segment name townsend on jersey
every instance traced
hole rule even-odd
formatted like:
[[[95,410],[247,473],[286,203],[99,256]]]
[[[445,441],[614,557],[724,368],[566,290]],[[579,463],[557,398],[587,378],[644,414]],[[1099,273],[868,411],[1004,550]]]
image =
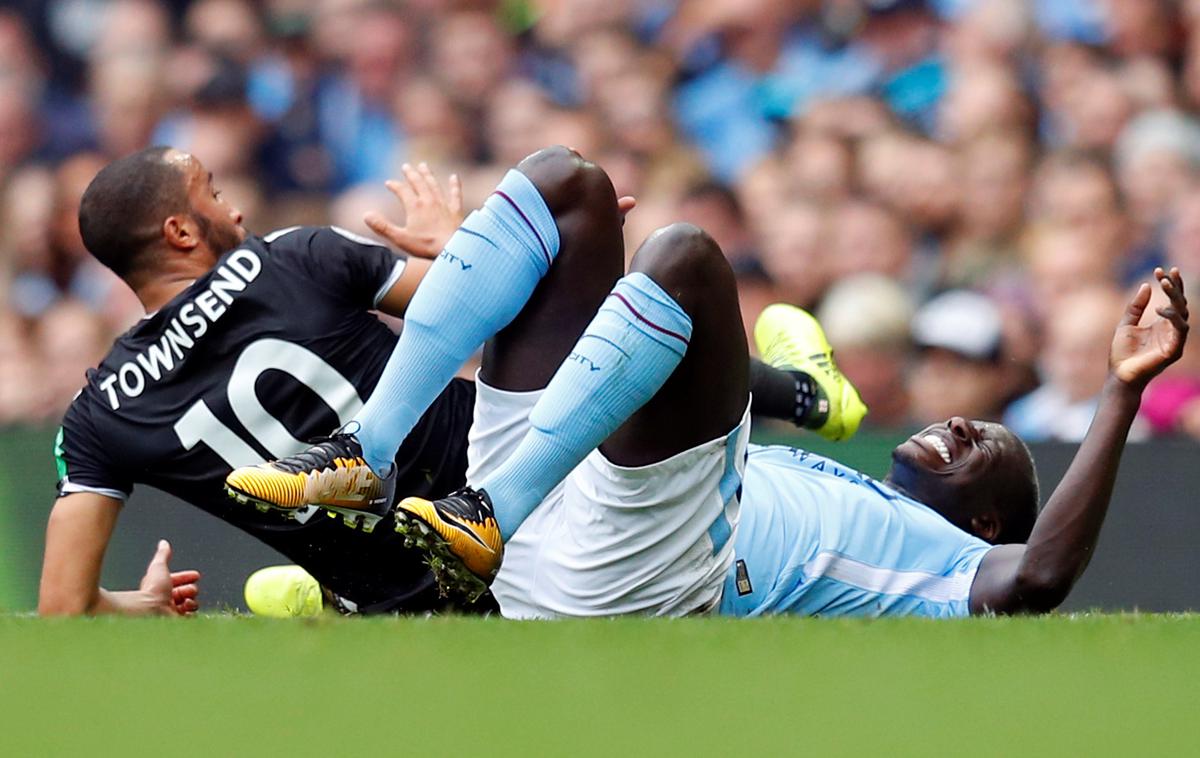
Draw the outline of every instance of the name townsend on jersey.
[[[98,387],[105,393],[112,410],[121,408],[121,398],[136,398],[146,390],[148,383],[159,381],[176,367],[183,357],[222,315],[240,292],[262,272],[262,262],[258,255],[249,250],[239,249],[233,253],[215,270],[207,287],[181,306],[167,325],[161,337],[151,346],[120,366],[117,371],[101,380]]]

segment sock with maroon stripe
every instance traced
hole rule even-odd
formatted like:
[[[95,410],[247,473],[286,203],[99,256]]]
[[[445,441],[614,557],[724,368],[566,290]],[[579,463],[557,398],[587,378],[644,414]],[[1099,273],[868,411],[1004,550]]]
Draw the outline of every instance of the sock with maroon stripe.
[[[503,537],[507,540],[534,509],[582,460],[657,392],[683,358],[692,334],[691,318],[673,299],[644,273],[633,273],[621,279],[530,412],[530,428],[508,461],[478,484],[492,500]]]
[[[376,473],[387,474],[401,443],[466,360],[519,313],[558,253],[559,237],[555,220],[533,182],[520,172],[511,169],[481,209],[468,216],[423,279],[405,314],[403,331],[374,391],[351,423],[358,422],[357,435],[368,463]]]

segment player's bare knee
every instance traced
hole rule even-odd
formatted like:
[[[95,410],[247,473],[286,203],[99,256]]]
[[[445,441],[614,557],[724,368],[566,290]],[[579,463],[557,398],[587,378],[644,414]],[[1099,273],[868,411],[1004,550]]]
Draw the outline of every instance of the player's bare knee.
[[[560,145],[542,149],[525,158],[518,164],[517,169],[527,176],[538,189],[551,211],[557,216],[579,207],[591,208],[606,204],[615,205],[616,197],[611,181],[603,169],[587,160],[573,150]]]
[[[689,223],[675,223],[657,230],[649,236],[636,253],[631,264],[630,272],[641,272],[653,279],[668,292],[677,293],[682,297],[703,297],[711,288],[732,284],[733,278],[728,263],[716,242],[701,228]]]

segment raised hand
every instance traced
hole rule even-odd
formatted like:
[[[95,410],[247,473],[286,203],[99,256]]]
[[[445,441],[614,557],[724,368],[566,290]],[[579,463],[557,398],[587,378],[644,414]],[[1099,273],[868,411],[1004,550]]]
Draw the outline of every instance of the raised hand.
[[[453,173],[448,180],[448,190],[444,192],[440,183],[427,164],[421,163],[416,167],[406,163],[402,167],[404,181],[390,180],[384,184],[400,201],[405,213],[405,226],[401,227],[374,210],[364,215],[364,221],[370,229],[396,247],[414,256],[429,259],[435,259],[463,219],[463,203],[461,180]]]
[[[187,615],[195,613],[198,609],[198,582],[200,578],[199,572],[193,570],[170,572],[169,565],[171,554],[171,545],[165,540],[160,540],[156,551],[139,586],[139,590],[150,603],[155,612],[165,615]]]
[[[1144,388],[1149,381],[1181,356],[1188,331],[1188,310],[1181,277],[1178,268],[1172,268],[1168,275],[1162,268],[1155,268],[1155,277],[1169,301],[1168,305],[1155,309],[1159,317],[1144,327],[1140,323],[1151,296],[1150,284],[1142,284],[1129,305],[1115,333],[1110,354],[1110,370],[1117,379],[1138,389]]]

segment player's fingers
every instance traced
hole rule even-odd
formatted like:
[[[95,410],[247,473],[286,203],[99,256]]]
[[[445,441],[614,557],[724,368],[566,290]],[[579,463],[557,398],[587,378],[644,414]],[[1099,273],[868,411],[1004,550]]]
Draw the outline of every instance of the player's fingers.
[[[152,566],[157,564],[164,566],[168,565],[172,554],[172,549],[169,542],[161,538],[157,544],[155,553],[150,562]]]
[[[385,185],[400,202],[406,213],[415,205],[417,199],[415,193],[407,180],[394,180],[385,181]]]
[[[436,199],[436,192],[431,184],[427,166],[423,162],[412,166],[411,173],[405,172],[417,190],[418,193],[423,199],[430,200]]]
[[[449,187],[449,195],[448,204],[449,210],[456,215],[461,216],[463,209],[463,191],[461,179],[457,174],[451,174],[448,181]]]
[[[1186,301],[1183,297],[1176,282],[1173,277],[1162,276],[1159,280],[1160,286],[1170,301],[1170,307],[1181,315],[1186,321],[1187,315],[1187,310]]]
[[[402,170],[412,195],[412,205],[422,205],[428,198],[428,191],[425,186],[425,182],[415,167],[408,163],[402,165]]]
[[[418,171],[426,186],[427,190],[431,197],[435,198],[441,206],[446,206],[446,199],[439,181],[432,170],[426,162],[421,162],[418,167]]]
[[[1129,303],[1120,323],[1123,326],[1136,326],[1139,322],[1150,299],[1151,291],[1149,284],[1143,283],[1139,287],[1131,302]]]
[[[1184,284],[1181,273],[1178,267],[1172,267],[1169,273],[1171,278],[1175,284],[1181,298],[1186,299],[1184,288]]]
[[[401,201],[405,209],[406,214],[411,213],[412,209],[419,203],[419,197],[416,188],[413,183],[410,176],[411,168],[408,164],[404,164],[401,170],[403,179],[395,181],[396,187],[395,193]]]
[[[363,219],[364,223],[373,231],[379,234],[384,234],[388,233],[394,228],[400,228],[386,218],[383,214],[375,211],[370,211],[364,214]]]
[[[375,233],[396,245],[403,247],[411,235],[404,229],[377,212],[372,211],[365,214],[363,219],[365,224]]]
[[[623,196],[618,199],[618,210],[622,215],[626,214],[635,208],[637,204],[636,198],[632,196]]]
[[[1185,317],[1180,314],[1178,310],[1171,306],[1163,306],[1156,309],[1156,313],[1162,318],[1170,321],[1177,331],[1184,332],[1188,331],[1188,324]]]
[[[181,615],[185,615],[192,614],[198,611],[199,607],[199,603],[193,599],[186,599],[183,602],[176,604],[176,611]]]
[[[1167,272],[1165,281],[1170,284],[1170,290],[1168,291],[1164,288],[1171,300],[1173,305],[1180,309],[1185,320],[1188,316],[1187,301],[1184,291],[1184,285],[1181,273],[1177,267],[1173,267]]]
[[[198,585],[192,584],[172,588],[172,600],[177,603],[189,598],[195,599],[199,593],[199,589]]]
[[[200,572],[195,570],[185,570],[171,573],[171,579],[173,584],[177,586],[194,583],[198,582],[201,576]]]
[[[428,240],[411,232],[405,227],[400,227],[378,214],[373,212],[364,215],[364,221],[371,230],[394,247],[414,256],[426,259],[434,258],[441,251],[430,249]]]

